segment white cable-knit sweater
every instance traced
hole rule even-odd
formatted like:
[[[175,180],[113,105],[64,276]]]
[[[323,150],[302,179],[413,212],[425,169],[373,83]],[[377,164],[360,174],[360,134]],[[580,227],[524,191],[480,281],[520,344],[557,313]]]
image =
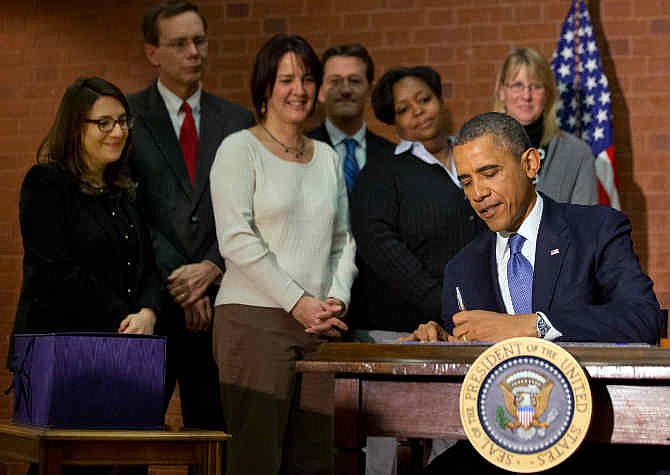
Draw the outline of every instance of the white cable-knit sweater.
[[[348,199],[342,173],[341,159],[326,143],[316,141],[312,160],[305,164],[286,161],[269,152],[249,130],[243,130],[227,137],[219,147],[210,173],[210,183],[219,249],[225,260],[226,268],[215,305],[230,303],[282,308],[289,312],[304,293],[319,298],[336,297],[348,305],[351,285],[356,274],[354,261],[355,246],[349,230]]]

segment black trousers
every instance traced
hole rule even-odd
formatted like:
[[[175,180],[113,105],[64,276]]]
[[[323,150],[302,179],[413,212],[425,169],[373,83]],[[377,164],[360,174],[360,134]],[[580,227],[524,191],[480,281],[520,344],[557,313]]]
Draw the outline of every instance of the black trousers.
[[[166,377],[165,408],[166,410],[177,383],[179,384],[180,400],[184,427],[207,429],[225,430],[220,400],[220,388],[217,369],[212,350],[212,326],[207,331],[196,333],[187,331],[185,327],[183,311],[179,306],[171,303],[165,311],[164,319],[158,330],[160,334],[167,336]]]

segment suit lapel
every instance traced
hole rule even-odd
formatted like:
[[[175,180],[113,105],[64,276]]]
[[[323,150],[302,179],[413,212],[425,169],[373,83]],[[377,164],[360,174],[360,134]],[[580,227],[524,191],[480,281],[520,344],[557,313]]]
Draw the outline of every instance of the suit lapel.
[[[147,128],[152,135],[161,154],[166,163],[174,175],[176,180],[184,192],[187,196],[191,196],[191,187],[178,139],[175,133],[173,125],[161,96],[155,84],[150,90],[148,99],[149,105],[145,112],[140,112],[139,115],[145,118],[145,124]]]
[[[324,121],[315,131],[314,137],[318,140],[322,141],[333,147],[333,145],[329,134],[327,130]]]
[[[220,131],[227,130],[226,118],[214,105],[206,93],[203,91],[201,97],[200,132],[198,148],[198,155],[196,167],[196,174],[192,201],[194,208],[201,198],[209,183],[209,173],[217,150],[224,136]]]
[[[464,274],[468,276],[461,284],[463,289],[469,289],[463,295],[465,307],[469,310],[484,310],[504,312],[504,307],[498,283],[498,276],[495,252],[496,234],[487,230],[473,242],[474,254],[473,258],[466,263],[467,267]]]
[[[556,284],[562,265],[571,245],[567,225],[561,214],[561,207],[547,197],[543,195],[543,213],[539,230],[536,249],[533,284],[533,308],[540,310],[550,308]]]
[[[492,276],[491,281],[492,293],[494,302],[491,302],[499,312],[507,313],[506,311],[499,284],[499,279],[496,255],[496,250],[497,234],[489,231],[487,232],[488,238],[488,243],[487,248],[488,254],[487,258],[489,267],[488,270],[490,276]]]

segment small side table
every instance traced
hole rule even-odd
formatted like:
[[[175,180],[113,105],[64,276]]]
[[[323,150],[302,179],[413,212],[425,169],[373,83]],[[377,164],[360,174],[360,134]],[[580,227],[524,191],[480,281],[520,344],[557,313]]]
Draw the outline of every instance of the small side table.
[[[61,475],[61,465],[97,466],[106,465],[185,465],[199,467],[198,473],[205,475],[219,475],[221,471],[221,444],[232,436],[222,431],[192,430],[173,431],[155,430],[150,431],[136,430],[73,430],[41,428],[4,423],[0,425],[0,460],[13,460],[39,464],[41,475]]]

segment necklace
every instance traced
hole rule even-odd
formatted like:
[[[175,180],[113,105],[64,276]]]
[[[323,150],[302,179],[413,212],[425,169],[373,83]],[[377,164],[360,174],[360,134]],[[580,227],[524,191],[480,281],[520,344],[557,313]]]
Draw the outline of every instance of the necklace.
[[[288,146],[275,137],[263,124],[259,124],[272,140],[282,147],[285,153],[289,153],[294,152],[296,160],[301,161],[303,157],[305,149],[306,142],[302,136],[299,145],[294,147]]]
[[[107,192],[109,188],[107,184],[102,183],[104,184],[100,185],[94,184],[84,179],[80,181],[84,187],[85,188],[89,191],[96,194],[99,194]]]

